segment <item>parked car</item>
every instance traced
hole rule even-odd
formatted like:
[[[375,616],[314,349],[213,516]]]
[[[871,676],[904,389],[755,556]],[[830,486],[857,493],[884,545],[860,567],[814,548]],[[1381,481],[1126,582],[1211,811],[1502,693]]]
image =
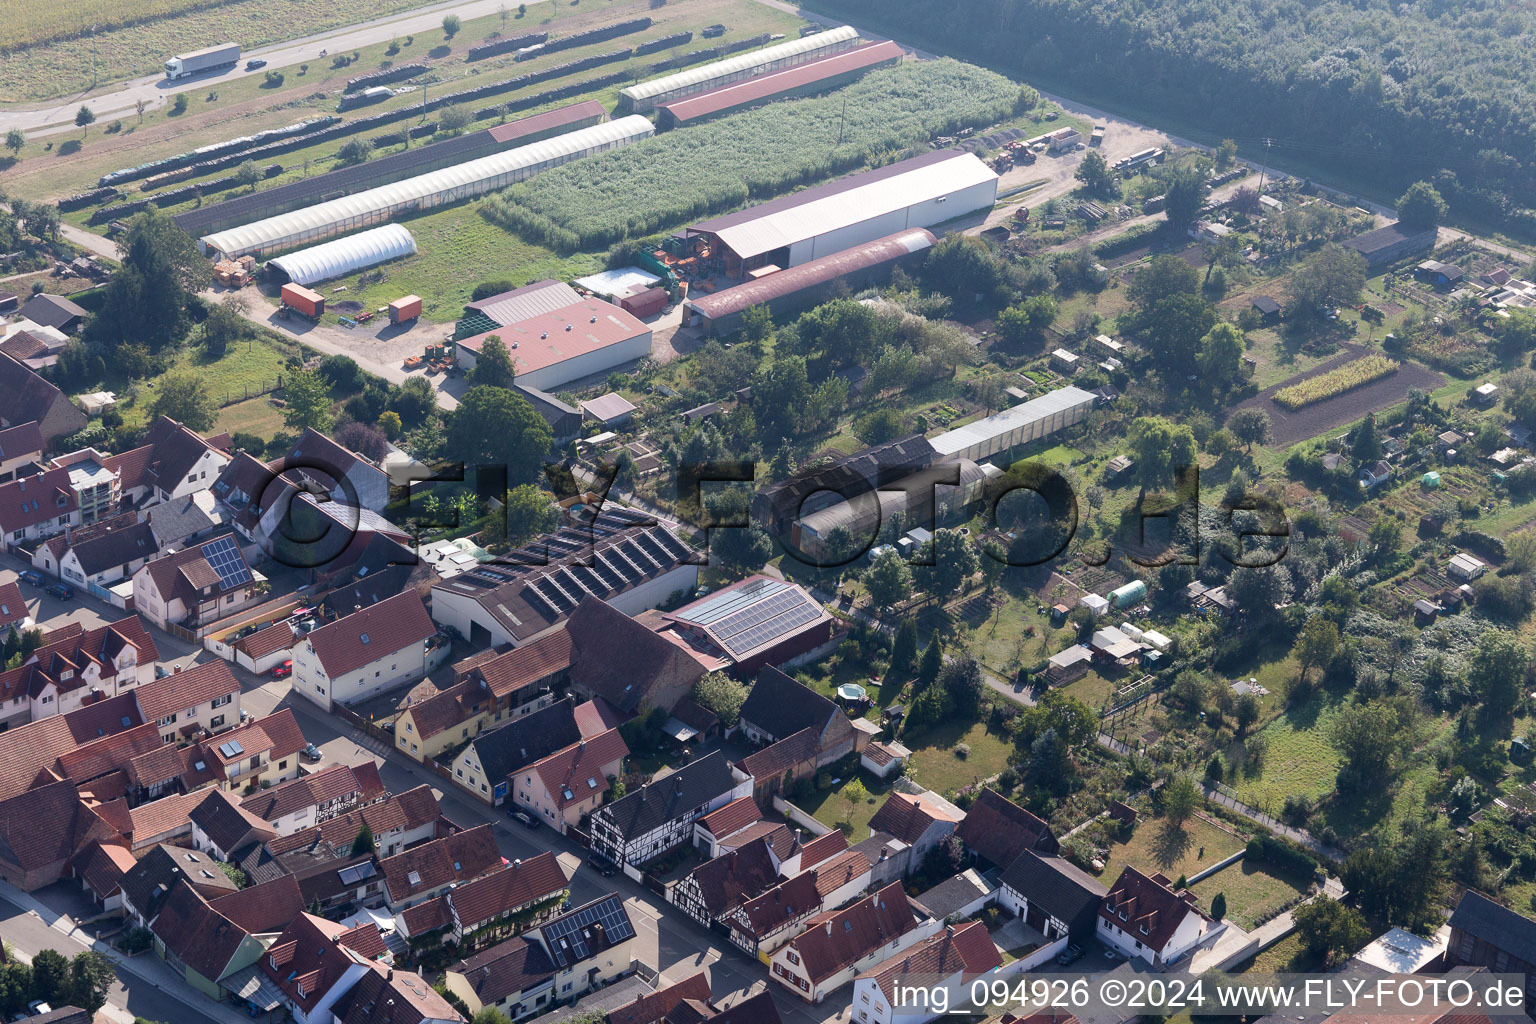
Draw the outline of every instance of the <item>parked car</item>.
[[[51,1006],[46,1002],[39,1000],[28,1003],[28,1010],[33,1015],[38,1015],[52,1012]]]
[[[55,583],[45,587],[45,593],[60,600],[69,600],[73,598],[74,594],[74,589],[66,584],[60,583]]]
[[[277,679],[287,678],[291,675],[293,664],[290,658],[272,668],[270,674],[272,678]]]
[[[317,762],[321,760],[323,755],[318,747],[313,742],[308,743],[304,751],[304,756],[312,762]]]
[[[23,570],[18,575],[20,580],[34,586],[42,587],[46,585],[47,580],[42,574],[34,570]]]
[[[267,66],[267,61],[263,59],[252,59],[247,62],[245,68],[248,71],[253,71]]]
[[[588,865],[601,873],[603,877],[611,877],[615,875],[618,869],[614,864],[603,857],[594,854],[588,858]]]
[[[1082,957],[1083,953],[1082,949],[1075,945],[1070,945],[1056,958],[1056,962],[1060,965],[1065,966],[1069,965]]]
[[[526,812],[522,810],[514,810],[510,816],[521,823],[530,830],[537,830],[541,824],[539,820]]]

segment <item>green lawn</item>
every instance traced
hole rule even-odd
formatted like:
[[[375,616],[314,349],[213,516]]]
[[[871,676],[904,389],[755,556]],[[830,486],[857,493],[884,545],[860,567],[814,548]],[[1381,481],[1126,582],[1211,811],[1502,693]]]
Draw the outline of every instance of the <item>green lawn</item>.
[[[266,396],[232,404],[220,410],[215,420],[215,430],[222,431],[253,434],[268,440],[285,428],[281,411]]]
[[[978,722],[967,727],[959,723],[941,725],[924,733],[913,735],[904,734],[900,741],[914,752],[908,775],[917,783],[941,795],[972,785],[998,774],[1005,768],[1013,747],[1009,738],[991,733],[985,723]],[[970,754],[963,758],[956,755],[955,749],[962,744],[969,746]]]
[[[851,809],[841,794],[849,779],[828,790],[817,792],[796,802],[798,806],[824,824],[834,828],[843,828],[852,844],[869,837],[868,823],[884,802],[889,791],[889,784],[875,779],[860,771],[859,775],[872,797]]]
[[[1332,790],[1339,765],[1337,753],[1326,737],[1328,725],[1337,714],[1343,701],[1335,695],[1320,691],[1302,704],[1286,710],[1261,730],[1269,745],[1261,769],[1257,775],[1242,777],[1235,786],[1239,799],[1269,813],[1277,813],[1291,794],[1317,799]]]
[[[1311,973],[1323,971],[1322,959],[1303,950],[1299,936],[1294,932],[1266,949],[1249,961],[1236,967],[1234,973],[1242,974],[1301,973]]]
[[[1129,840],[1112,846],[1101,878],[1107,882],[1114,880],[1126,866],[1132,866],[1146,874],[1160,872],[1175,881],[1181,875],[1187,876],[1209,867],[1245,847],[1244,840],[1199,817],[1191,817],[1180,830],[1172,828],[1162,819],[1145,818],[1139,822]]]
[[[216,405],[242,400],[246,393],[254,394],[269,390],[285,369],[286,352],[264,339],[256,339],[230,347],[222,357],[209,360],[198,346],[189,345],[179,352],[168,373],[185,371],[196,376]],[[141,425],[149,420],[150,408],[155,396],[156,378],[145,382],[141,387],[137,401],[119,405],[126,424]],[[122,382],[109,379],[110,383],[120,386]]]
[[[381,306],[405,294],[417,294],[424,298],[424,316],[431,321],[450,322],[460,317],[476,282],[508,278],[518,285],[547,278],[566,280],[602,270],[603,258],[595,253],[561,257],[549,250],[527,242],[481,218],[476,201],[470,201],[400,222],[415,236],[419,253],[372,270],[329,282],[321,289],[332,298],[361,301],[366,309]]]
[[[1226,895],[1227,918],[1240,928],[1250,930],[1264,912],[1274,910],[1305,891],[1306,881],[1275,872],[1266,865],[1249,865],[1246,858],[1193,885],[1192,890],[1199,898],[1202,906],[1209,912],[1211,902],[1218,893]]]

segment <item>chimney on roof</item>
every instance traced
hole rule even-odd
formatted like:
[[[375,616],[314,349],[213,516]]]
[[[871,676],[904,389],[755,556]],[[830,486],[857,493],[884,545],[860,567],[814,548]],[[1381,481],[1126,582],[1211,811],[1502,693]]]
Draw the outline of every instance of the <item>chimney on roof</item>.
[[[173,674],[178,674],[183,671],[183,666],[179,665],[175,665],[173,668]]]
[[[882,848],[879,859],[879,862],[884,863],[888,858],[889,852],[888,848]]]
[[[386,974],[386,981],[393,981],[393,972],[392,968],[388,968]]]

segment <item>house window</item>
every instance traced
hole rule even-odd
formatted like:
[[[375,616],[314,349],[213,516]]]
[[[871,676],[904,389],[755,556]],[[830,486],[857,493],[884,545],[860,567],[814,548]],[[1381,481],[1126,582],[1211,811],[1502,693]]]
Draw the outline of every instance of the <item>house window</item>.
[[[225,715],[219,715],[210,720],[210,728],[217,728],[223,726],[225,723]]]
[[[210,706],[215,709],[228,705],[233,700],[233,693],[222,697],[214,698]]]
[[[288,761],[284,760],[278,763],[278,770],[286,770]]]
[[[418,745],[412,741],[411,745],[411,751],[414,753],[418,752]]]
[[[800,960],[795,952],[791,950],[786,954],[786,958],[790,964],[798,966],[800,964]]]

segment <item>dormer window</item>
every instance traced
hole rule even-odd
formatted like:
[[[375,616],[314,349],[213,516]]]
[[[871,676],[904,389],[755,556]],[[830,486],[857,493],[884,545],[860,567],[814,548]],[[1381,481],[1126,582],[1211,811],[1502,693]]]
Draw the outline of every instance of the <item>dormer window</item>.
[[[1149,934],[1149,929],[1146,924],[1142,924],[1140,927],[1141,934],[1145,935]]]

